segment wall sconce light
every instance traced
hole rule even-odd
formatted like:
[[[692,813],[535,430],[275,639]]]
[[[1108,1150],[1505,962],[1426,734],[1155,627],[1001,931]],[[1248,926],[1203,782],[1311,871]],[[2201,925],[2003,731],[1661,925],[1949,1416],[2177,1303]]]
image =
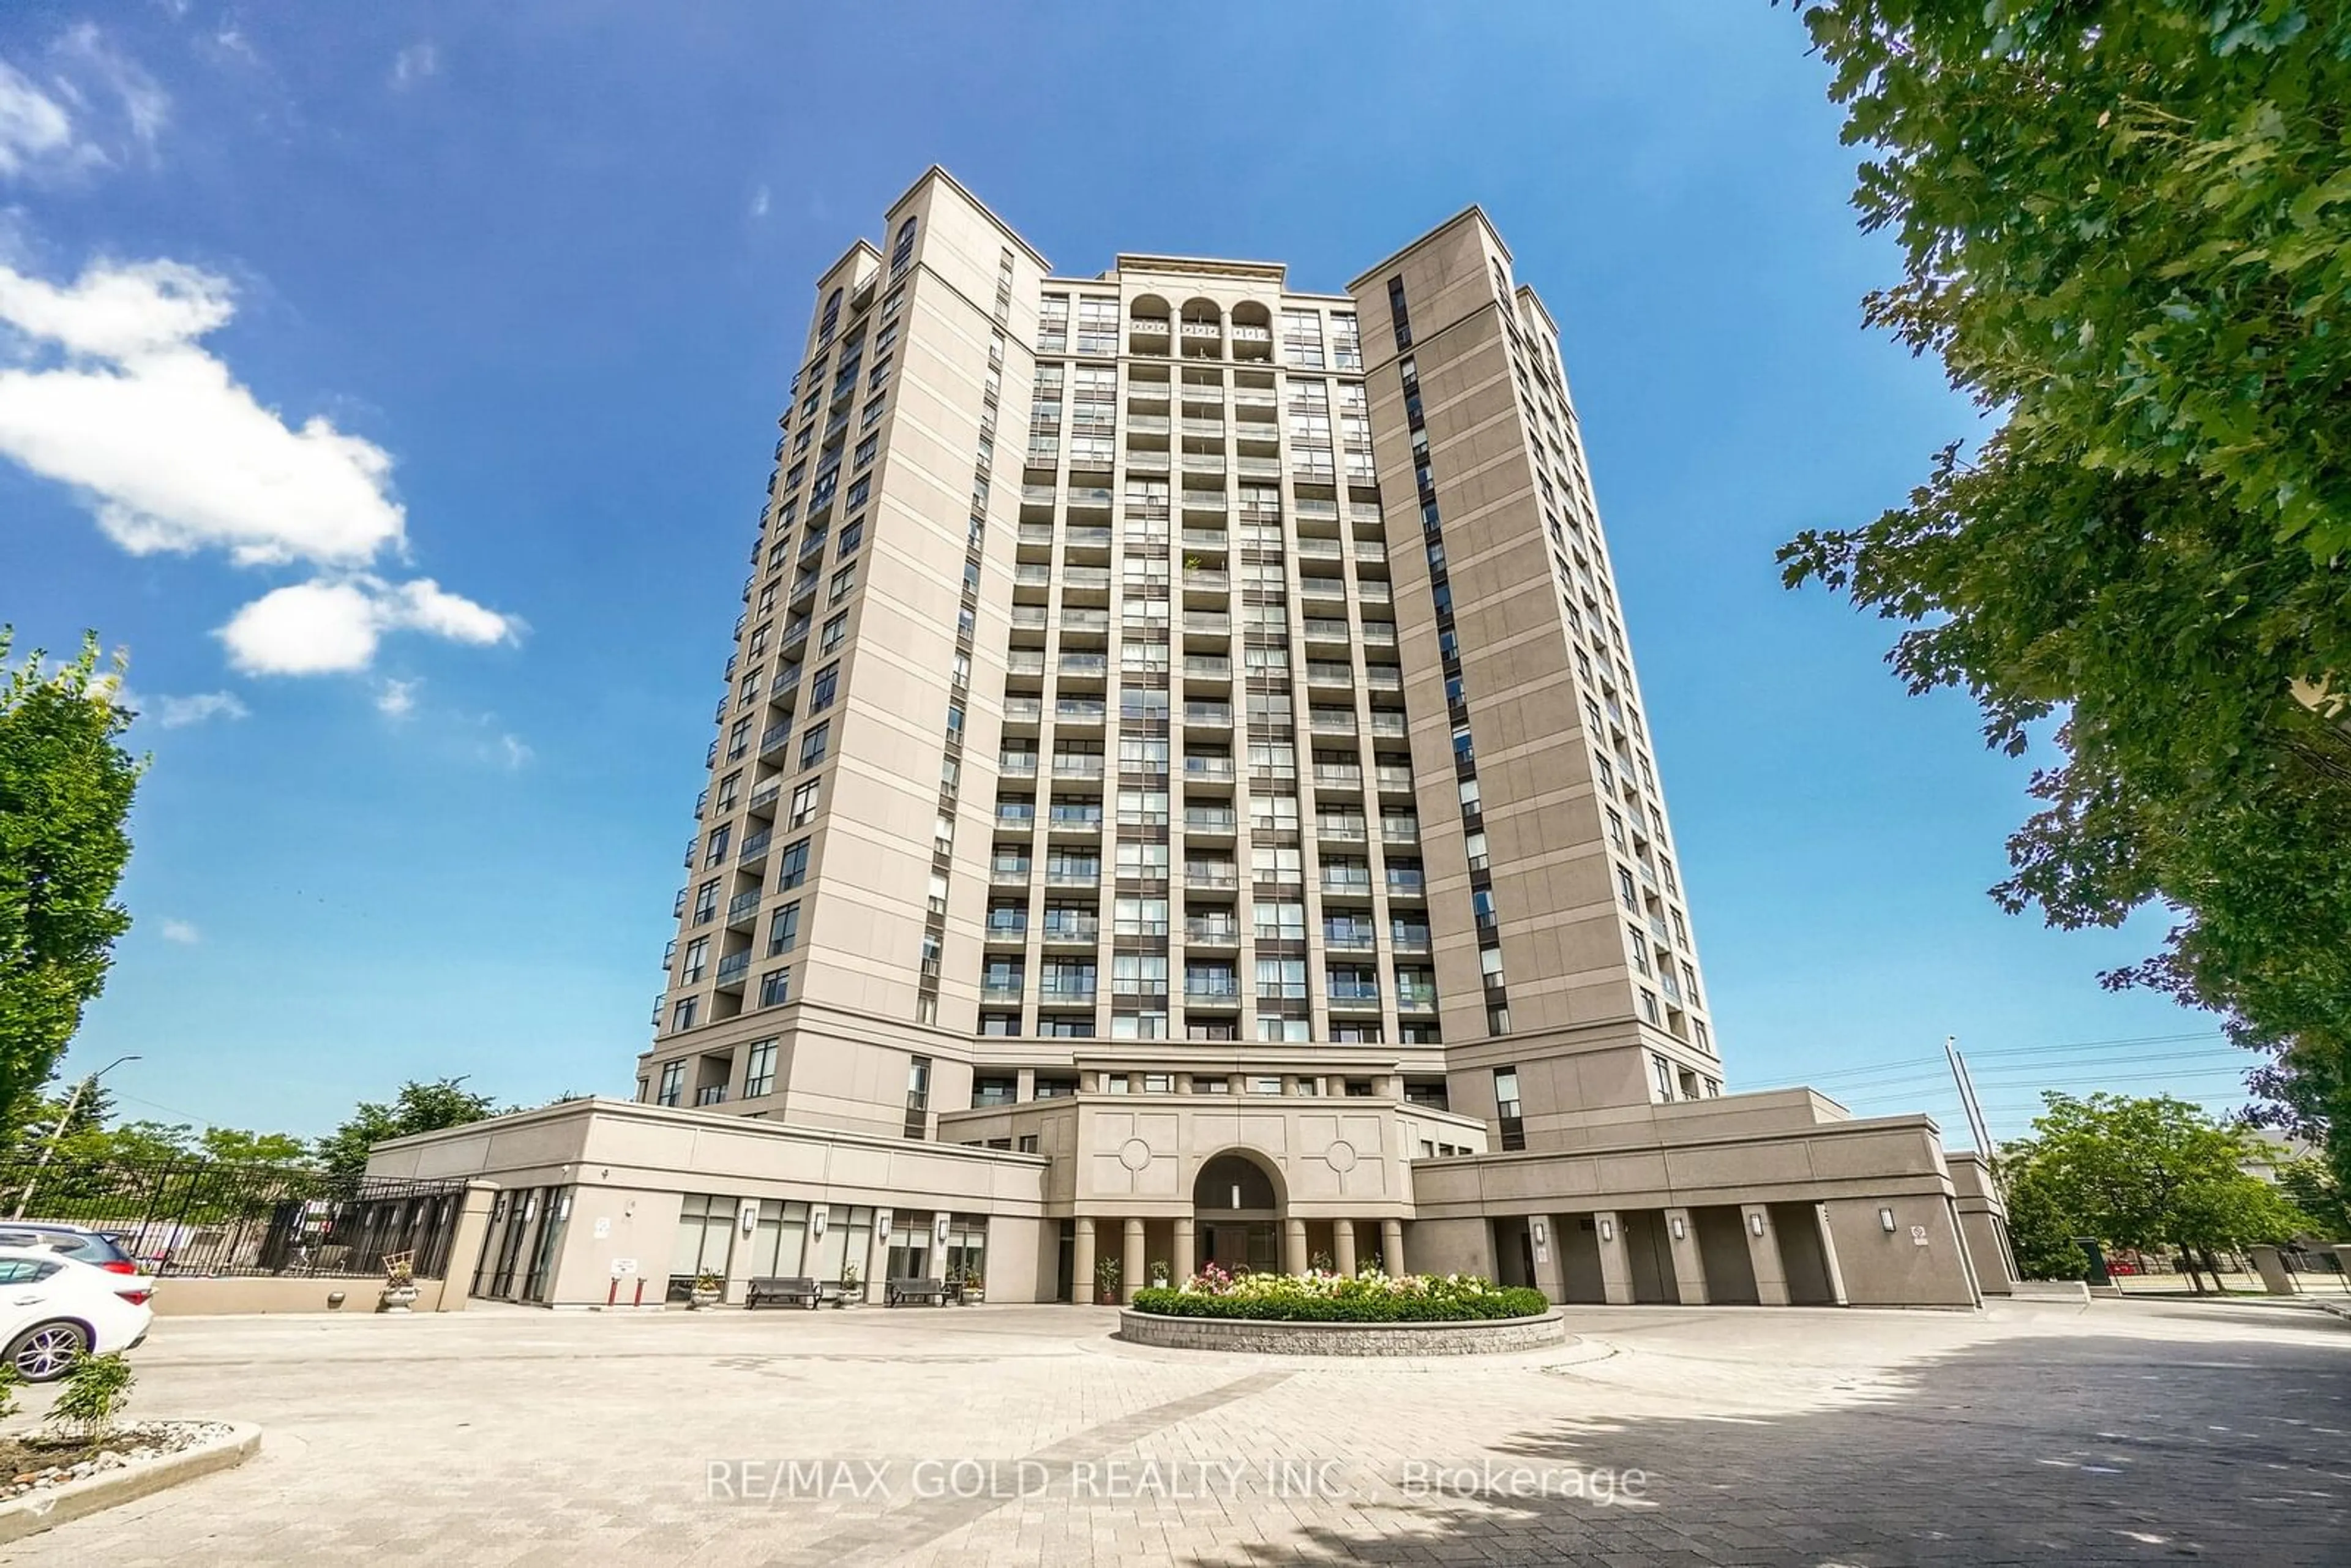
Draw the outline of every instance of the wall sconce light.
[[[1756,1212],[1749,1214],[1749,1227],[1751,1236],[1760,1239],[1764,1235],[1765,1222],[1761,1213]]]
[[[1543,1246],[1547,1240],[1547,1229],[1545,1222],[1542,1218],[1537,1218],[1531,1223],[1531,1239],[1536,1246]]]
[[[827,1207],[818,1206],[811,1210],[811,1229],[814,1237],[820,1240],[826,1235],[829,1216]]]
[[[883,1210],[879,1217],[878,1227],[880,1239],[886,1243],[892,1235],[893,1214],[890,1210]]]
[[[1604,1242],[1613,1242],[1615,1236],[1614,1222],[1611,1218],[1604,1218],[1599,1222],[1600,1238]]]
[[[1894,1209],[1890,1207],[1881,1207],[1877,1213],[1882,1230],[1886,1233],[1892,1234],[1896,1231],[1896,1218]]]
[[[1686,1226],[1684,1218],[1678,1215],[1671,1218],[1671,1229],[1674,1239],[1682,1241],[1686,1237]]]
[[[743,1238],[749,1239],[756,1234],[759,1210],[757,1200],[750,1200],[744,1203],[738,1210],[738,1228]]]

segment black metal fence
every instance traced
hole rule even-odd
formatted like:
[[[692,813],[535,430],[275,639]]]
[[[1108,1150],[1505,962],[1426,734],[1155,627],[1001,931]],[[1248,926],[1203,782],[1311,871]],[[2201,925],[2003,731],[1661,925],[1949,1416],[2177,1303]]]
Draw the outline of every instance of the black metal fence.
[[[386,1253],[413,1252],[415,1278],[443,1278],[464,1197],[464,1183],[340,1176],[322,1172],[193,1160],[145,1164],[79,1161],[60,1156],[40,1170],[32,1160],[0,1160],[0,1214],[26,1221],[69,1224],[110,1235],[152,1273],[180,1276],[372,1275],[381,1272]]]

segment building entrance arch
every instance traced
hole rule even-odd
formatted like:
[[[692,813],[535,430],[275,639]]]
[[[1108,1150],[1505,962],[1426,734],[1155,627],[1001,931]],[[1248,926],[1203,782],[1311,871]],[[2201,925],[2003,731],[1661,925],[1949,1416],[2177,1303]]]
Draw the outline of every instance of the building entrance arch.
[[[1195,1255],[1187,1263],[1195,1273],[1211,1262],[1226,1271],[1274,1272],[1281,1269],[1281,1228],[1288,1207],[1280,1172],[1250,1151],[1228,1150],[1205,1160],[1194,1182]]]

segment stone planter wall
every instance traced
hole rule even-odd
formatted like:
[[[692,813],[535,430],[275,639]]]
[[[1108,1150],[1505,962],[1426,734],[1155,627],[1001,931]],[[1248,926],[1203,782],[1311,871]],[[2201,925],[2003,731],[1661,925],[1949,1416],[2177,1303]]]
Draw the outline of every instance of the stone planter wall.
[[[1131,1343],[1162,1348],[1332,1356],[1409,1356],[1488,1354],[1522,1350],[1562,1343],[1567,1336],[1557,1311],[1524,1318],[1414,1323],[1296,1322],[1169,1316],[1124,1310],[1120,1314],[1119,1337]]]

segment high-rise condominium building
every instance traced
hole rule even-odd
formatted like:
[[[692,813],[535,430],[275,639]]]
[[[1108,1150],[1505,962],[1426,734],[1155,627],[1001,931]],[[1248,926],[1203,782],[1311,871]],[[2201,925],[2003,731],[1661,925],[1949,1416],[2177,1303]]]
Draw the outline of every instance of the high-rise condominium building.
[[[1112,1259],[1129,1291],[1158,1266],[1421,1263],[1485,1268],[1597,1299],[1973,1297],[1958,1199],[1996,1247],[1997,1216],[1969,1167],[1958,1183],[1924,1117],[1857,1122],[1807,1091],[1728,1096],[1687,894],[1553,321],[1474,206],[1366,270],[1341,294],[1299,291],[1280,264],[1128,254],[1094,277],[1067,277],[936,168],[887,212],[882,250],[860,241],[819,279],[742,585],[638,1105],[726,1115],[752,1167],[799,1148],[809,1189],[684,1191],[677,1270],[706,1263],[709,1234],[761,1236],[861,1235],[896,1270],[988,1254],[1016,1296],[1079,1295]],[[1869,1267],[1898,1206],[1941,1268],[1909,1249]],[[945,1160],[918,1205],[883,1190],[914,1157]]]

